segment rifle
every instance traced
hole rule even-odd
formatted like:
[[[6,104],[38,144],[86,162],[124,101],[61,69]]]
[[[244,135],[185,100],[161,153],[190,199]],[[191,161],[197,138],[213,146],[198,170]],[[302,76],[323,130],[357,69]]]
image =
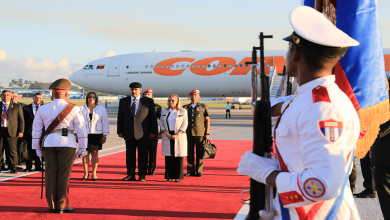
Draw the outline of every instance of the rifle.
[[[270,157],[270,154],[272,146],[272,135],[271,112],[270,98],[269,85],[270,87],[269,77],[265,75],[264,64],[264,38],[272,38],[272,35],[264,35],[261,31],[259,36],[260,42],[260,47],[253,47],[252,54],[252,62],[246,62],[246,64],[252,64],[252,72],[257,73],[256,69],[257,63],[257,50],[260,50],[260,66],[261,70],[260,77],[261,88],[260,101],[252,100],[254,102],[256,101],[253,120],[253,153],[260,156]],[[266,185],[258,182],[252,179],[250,181],[250,208],[246,220],[259,220],[259,210],[271,210],[273,202],[272,187]]]
[[[291,95],[292,91],[292,83],[290,82],[291,78],[290,76],[287,76],[287,81],[286,83],[287,87],[286,92],[286,96]],[[284,66],[283,70],[283,74],[285,77],[286,73],[286,66]]]

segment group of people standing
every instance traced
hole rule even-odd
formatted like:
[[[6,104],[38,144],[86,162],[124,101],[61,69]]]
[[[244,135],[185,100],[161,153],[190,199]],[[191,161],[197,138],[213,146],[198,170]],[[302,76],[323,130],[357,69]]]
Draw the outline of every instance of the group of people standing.
[[[41,171],[41,162],[37,156],[35,151],[31,148],[32,137],[31,134],[34,117],[40,106],[43,105],[42,93],[35,93],[33,96],[33,102],[28,105],[18,102],[19,96],[16,92],[12,92],[8,90],[3,90],[1,94],[1,107],[0,112],[1,118],[0,141],[0,148],[1,170],[10,170],[10,173],[18,173],[19,164],[26,161],[26,167],[25,172],[32,172],[33,163],[35,163],[35,167],[34,171]],[[21,149],[22,142],[27,142],[27,149]],[[6,160],[3,160],[4,151]]]
[[[184,176],[202,176],[203,166],[203,143],[209,139],[210,123],[210,114],[206,105],[198,102],[200,95],[200,90],[194,90],[190,92],[191,103],[187,105],[181,106],[180,98],[174,94],[168,97],[168,107],[164,109],[153,101],[153,93],[152,89],[145,90],[141,98],[142,87],[142,83],[134,82],[129,85],[131,92],[131,96],[121,99],[119,104],[117,126],[117,130],[118,136],[125,139],[126,143],[126,158],[127,176],[122,180],[127,181],[135,181],[137,173],[140,181],[145,181],[145,175],[154,175],[154,171],[156,166],[157,140],[162,138],[162,155],[165,156],[165,179],[169,182],[173,180],[179,183]],[[183,158],[187,155],[187,173],[183,174]],[[135,172],[136,168],[136,148],[138,148],[138,173]],[[160,129],[158,129],[158,119],[160,119]]]

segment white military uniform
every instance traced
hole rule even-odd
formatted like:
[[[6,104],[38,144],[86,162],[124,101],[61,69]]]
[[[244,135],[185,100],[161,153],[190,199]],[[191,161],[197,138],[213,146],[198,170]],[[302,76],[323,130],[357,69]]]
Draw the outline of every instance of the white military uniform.
[[[339,88],[335,83],[335,75],[318,78],[301,86],[296,91],[295,96],[285,97],[279,100],[272,100],[272,105],[285,101],[282,108],[282,114],[274,132],[276,147],[278,151],[278,159],[282,172],[276,177],[276,183],[278,194],[276,201],[276,209],[279,214],[274,219],[302,219],[306,216],[310,219],[325,219],[332,211],[338,197],[341,203],[340,208],[335,210],[335,219],[360,219],[348,182],[355,146],[360,134],[360,125],[358,116],[354,107],[348,97]]]
[[[43,125],[46,129],[51,123],[60,113],[64,109],[68,103],[62,99],[56,99],[51,103],[47,104],[40,107],[34,119],[32,136],[33,138],[32,145],[32,149],[36,150],[40,149],[40,142],[39,140],[41,136]],[[69,114],[55,129],[60,129],[69,127],[69,130],[74,130],[78,135],[78,142],[79,148],[87,148],[87,134],[86,130],[84,126],[84,119],[78,106],[75,106]],[[45,147],[68,147],[77,148],[76,140],[74,134],[68,134],[68,136],[64,136],[60,133],[51,133],[46,137],[44,144]]]

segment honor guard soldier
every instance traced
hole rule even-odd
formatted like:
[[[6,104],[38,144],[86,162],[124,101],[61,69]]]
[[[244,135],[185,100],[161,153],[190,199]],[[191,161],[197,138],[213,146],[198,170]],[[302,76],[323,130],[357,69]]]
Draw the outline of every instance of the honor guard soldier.
[[[32,144],[32,148],[36,150],[38,156],[45,158],[46,173],[45,177],[46,193],[46,197],[51,213],[65,213],[73,211],[69,206],[69,189],[71,170],[75,157],[78,158],[85,156],[87,144],[87,133],[84,127],[84,119],[78,106],[67,102],[68,91],[71,87],[70,81],[66,79],[59,79],[52,83],[49,88],[54,92],[54,101],[48,104],[41,106],[37,112],[33,123]],[[42,149],[40,143],[43,126],[46,129],[42,139]],[[76,154],[77,148],[76,137],[74,133],[77,133],[79,149]]]
[[[189,95],[192,103],[182,106],[187,110],[188,114],[188,125],[186,133],[187,135],[187,144],[188,148],[187,165],[187,173],[183,176],[198,176],[202,177],[203,165],[203,153],[204,155],[203,143],[209,140],[210,122],[210,116],[207,104],[199,103],[198,101],[200,97],[200,90],[194,90],[189,93]],[[196,146],[196,163],[195,165],[194,148],[194,143]]]
[[[155,173],[156,163],[157,149],[158,139],[160,135],[155,135],[157,136],[153,139],[150,139],[149,142],[149,153],[148,168],[147,175],[154,175]],[[154,103],[156,115],[157,119],[160,120],[161,116],[162,107],[159,104],[155,103]],[[146,90],[143,93],[143,97],[153,98],[153,91],[151,88]],[[158,132],[159,134],[159,130],[158,128]]]
[[[285,38],[289,43],[289,48],[286,55],[286,71],[289,76],[296,77],[299,86],[292,101],[278,104],[278,100],[271,101],[272,115],[280,115],[275,125],[274,134],[277,159],[271,159],[258,156],[250,152],[246,153],[239,164],[238,173],[246,175],[259,182],[277,187],[278,193],[275,206],[276,211],[260,210],[260,216],[266,219],[360,219],[348,182],[355,148],[360,132],[360,125],[357,113],[351,101],[335,82],[335,76],[331,74],[334,67],[350,46],[357,46],[359,43],[337,28],[324,15],[309,7],[301,6],[294,9],[290,16],[290,22],[294,30],[290,37]]]

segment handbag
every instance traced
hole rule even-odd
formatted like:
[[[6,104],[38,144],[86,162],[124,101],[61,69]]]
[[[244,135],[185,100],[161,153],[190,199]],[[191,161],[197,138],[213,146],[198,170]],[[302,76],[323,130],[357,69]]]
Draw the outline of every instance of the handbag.
[[[27,142],[24,138],[18,138],[17,143],[17,150],[19,158],[18,157],[19,161],[20,162],[29,160],[29,155],[28,151]]]
[[[204,153],[203,155],[203,159],[214,159],[217,151],[217,147],[213,144],[212,144],[210,140],[209,140],[203,144]]]

